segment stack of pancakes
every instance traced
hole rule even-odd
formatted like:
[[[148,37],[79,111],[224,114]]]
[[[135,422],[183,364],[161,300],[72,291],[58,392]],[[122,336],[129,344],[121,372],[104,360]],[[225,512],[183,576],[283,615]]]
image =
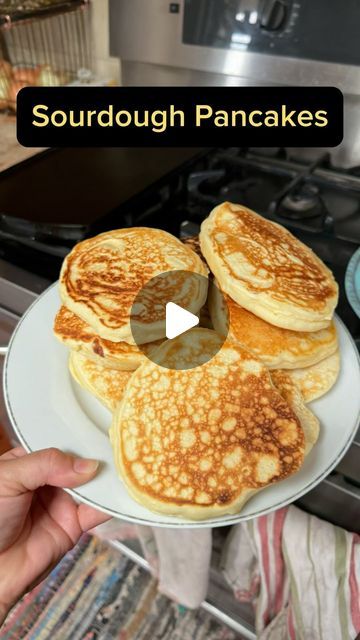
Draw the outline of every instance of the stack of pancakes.
[[[210,314],[214,328],[221,334],[226,334],[254,354],[273,372],[273,379],[279,378],[278,370],[285,372],[299,388],[305,401],[309,402],[325,394],[334,385],[339,372],[340,362],[336,330],[332,318],[338,297],[338,288],[332,274],[314,253],[279,225],[265,220],[255,213],[241,206],[225,203],[214,209],[202,226],[200,236],[201,249],[224,297],[219,296],[214,286],[209,304]]]
[[[166,232],[154,229],[134,228],[108,232],[78,244],[64,261],[60,276],[60,293],[63,305],[55,318],[55,334],[70,350],[69,368],[75,380],[100,400],[113,414],[110,436],[117,469],[131,496],[151,510],[198,520],[238,512],[249,497],[264,487],[288,477],[300,468],[306,455],[317,440],[320,423],[305,402],[324,394],[335,381],[339,365],[337,339],[332,317],[337,300],[337,286],[331,273],[315,255],[285,230],[241,206],[224,203],[213,211],[202,225],[199,242],[195,238],[184,244]],[[170,300],[201,316],[200,327],[167,341],[160,330],[162,311],[153,299],[137,312],[136,322],[144,327],[144,345],[135,345],[130,320],[139,291],[154,276],[164,272],[182,270],[207,276],[209,267],[223,295],[210,286],[208,298],[200,279],[189,301],[184,290],[172,291]],[[204,364],[191,368],[191,362],[202,358]]]
[[[131,228],[107,232],[79,243],[64,261],[60,276],[60,296],[63,303],[55,319],[54,330],[56,337],[70,349],[69,369],[75,380],[94,395],[109,409],[113,410],[120,398],[132,371],[136,369],[151,351],[162,343],[160,337],[163,333],[162,308],[158,309],[153,300],[146,300],[147,308],[139,311],[138,318],[134,313],[136,297],[141,289],[151,278],[168,271],[181,270],[207,275],[207,267],[193,251],[167,232],[148,228]],[[194,313],[199,312],[206,299],[207,292],[201,288],[201,280],[194,280],[194,286],[199,282],[198,291],[193,291],[190,303],[186,298],[186,292],[180,290],[177,295],[172,292],[175,300],[181,305],[188,305]],[[134,322],[145,328],[140,332],[145,343],[140,348],[134,342],[130,325],[131,311]]]

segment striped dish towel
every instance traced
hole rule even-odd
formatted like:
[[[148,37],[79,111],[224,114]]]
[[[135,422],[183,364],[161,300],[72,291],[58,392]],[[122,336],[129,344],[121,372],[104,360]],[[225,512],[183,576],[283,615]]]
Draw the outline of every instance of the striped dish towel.
[[[233,527],[223,553],[222,566],[225,576],[234,589],[235,596],[239,601],[253,600],[256,613],[256,629],[259,640],[354,640],[360,632],[360,536],[346,531],[302,511],[292,506]]]

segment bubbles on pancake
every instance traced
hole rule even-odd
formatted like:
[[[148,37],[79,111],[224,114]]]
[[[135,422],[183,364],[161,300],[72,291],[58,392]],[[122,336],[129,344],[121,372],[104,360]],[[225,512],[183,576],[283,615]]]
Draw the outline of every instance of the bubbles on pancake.
[[[279,466],[279,463],[275,456],[267,454],[260,459],[257,464],[256,472],[257,476],[259,482],[265,483],[270,482],[273,477],[277,475]],[[292,456],[284,456],[284,461],[290,463],[292,460]]]
[[[112,427],[118,432],[124,480],[141,492],[146,505],[146,496],[164,505],[169,504],[169,514],[173,505],[188,504],[202,506],[230,505],[242,494],[288,476],[300,467],[304,452],[304,436],[296,416],[272,385],[267,370],[247,352],[227,340],[211,362],[192,370],[159,369],[159,365],[147,362],[134,374],[126,398]],[[136,460],[126,458],[131,422],[136,422],[139,430],[134,442],[138,448]],[[181,357],[181,345],[184,345],[184,357],[187,357],[188,340],[185,334],[176,339],[178,350],[177,357]],[[188,391],[190,387],[198,391],[201,402],[188,403]],[[140,462],[146,470],[140,481],[133,471],[134,462]],[[151,406],[156,416],[156,421],[146,419],[146,406]],[[204,329],[198,330],[207,333],[207,341],[219,339],[215,333]],[[233,402],[233,386],[239,393],[237,403]],[[211,400],[214,389],[218,395],[218,400]],[[158,375],[155,386],[153,375],[155,371]],[[163,358],[168,357],[164,346]]]

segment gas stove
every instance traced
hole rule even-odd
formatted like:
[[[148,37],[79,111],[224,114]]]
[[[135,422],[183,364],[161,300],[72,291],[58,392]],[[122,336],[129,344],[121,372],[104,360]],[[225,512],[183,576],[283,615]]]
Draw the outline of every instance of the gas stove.
[[[259,150],[235,149],[215,150],[208,159],[208,167],[202,170],[191,172],[187,180],[187,197],[183,215],[193,224],[199,224],[213,207],[225,200],[244,204],[267,218],[284,226],[302,241],[313,249],[333,272],[340,286],[340,297],[337,311],[347,325],[360,347],[360,321],[347,300],[344,285],[346,270],[350,260],[360,243],[360,171],[358,166],[349,171],[337,170],[331,167],[329,154],[320,155],[318,159],[306,165],[288,157],[284,149]]]
[[[152,226],[165,229],[177,235],[197,233],[201,222],[215,206],[225,200],[242,203],[268,218],[283,225],[314,250],[331,269],[340,285],[339,313],[360,345],[360,321],[347,301],[344,285],[346,268],[360,241],[360,167],[346,171],[332,168],[328,154],[323,154],[307,164],[296,160],[285,149],[256,149],[226,148],[207,151],[178,150],[179,156],[170,155],[165,160],[163,150],[137,150],[52,150],[27,161],[0,176],[0,200],[3,210],[0,220],[1,258],[53,281],[57,278],[62,260],[74,244],[84,238],[108,229],[127,226]],[[20,203],[14,203],[14,183],[23,183],[24,193],[40,173],[48,191],[30,204],[19,194]],[[152,182],[142,176],[141,162],[151,173]],[[89,198],[89,189],[101,196]],[[91,168],[96,157],[96,170]],[[166,173],[167,162],[171,171]]]
[[[215,154],[212,160],[212,169],[192,175],[189,181],[189,191],[194,197],[195,201],[215,204],[220,201],[226,200],[241,202],[268,217],[294,229],[331,234],[342,239],[360,243],[360,180],[357,176],[357,168],[348,172],[334,170],[330,164],[330,156],[326,153],[307,165],[288,158],[285,150],[249,150],[229,149]]]
[[[266,217],[283,225],[314,250],[333,272],[340,286],[340,297],[337,312],[345,322],[356,342],[360,347],[360,321],[347,300],[344,283],[345,273],[350,260],[360,244],[360,168],[345,170],[333,168],[327,153],[308,163],[298,159],[283,149],[259,149],[223,148],[207,150],[174,150],[166,157],[167,150],[89,150],[56,150],[42,154],[0,175],[0,200],[3,214],[0,219],[0,326],[2,309],[14,314],[14,322],[41,290],[57,278],[63,258],[77,241],[108,229],[133,226],[151,226],[162,228],[182,237],[197,234],[202,221],[216,205],[225,200],[244,204]],[[360,431],[353,444],[333,474],[300,500],[300,506],[350,530],[358,529],[360,518]],[[31,186],[35,183],[43,188],[40,194]],[[95,158],[97,167],[95,172],[92,162]]]

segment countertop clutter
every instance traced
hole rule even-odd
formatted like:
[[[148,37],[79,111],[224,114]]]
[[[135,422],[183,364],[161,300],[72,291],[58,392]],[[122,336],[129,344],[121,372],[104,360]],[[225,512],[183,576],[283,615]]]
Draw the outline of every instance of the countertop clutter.
[[[0,170],[1,172],[43,150],[40,148],[25,148],[18,143],[16,136],[16,119],[14,115],[0,114],[0,128],[1,132],[0,141]]]

